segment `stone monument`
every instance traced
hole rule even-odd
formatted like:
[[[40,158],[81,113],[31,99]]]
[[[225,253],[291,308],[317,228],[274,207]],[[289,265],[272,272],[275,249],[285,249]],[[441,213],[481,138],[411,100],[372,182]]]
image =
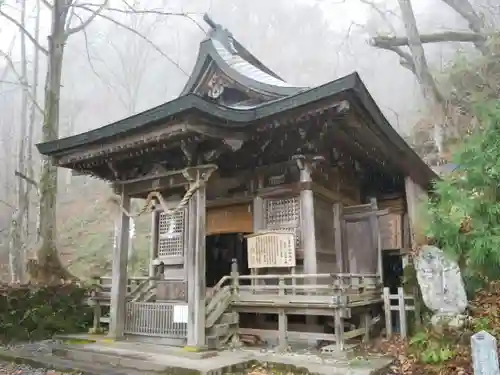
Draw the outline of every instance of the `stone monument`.
[[[428,308],[433,311],[432,324],[436,325],[444,323],[457,328],[462,326],[465,321],[465,317],[464,313],[468,304],[465,288],[458,264],[447,256],[442,250],[434,246],[424,245],[415,260],[415,264],[417,280],[421,290],[423,301]]]
[[[497,348],[497,341],[492,335],[485,331],[481,331],[471,336],[471,352],[474,375],[500,375]]]

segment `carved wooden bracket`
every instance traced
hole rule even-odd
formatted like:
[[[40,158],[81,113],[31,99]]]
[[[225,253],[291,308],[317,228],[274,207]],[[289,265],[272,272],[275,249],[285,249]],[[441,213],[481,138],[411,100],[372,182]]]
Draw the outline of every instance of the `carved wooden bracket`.
[[[295,160],[300,171],[300,182],[312,182],[312,173],[315,168],[321,163],[325,161],[325,157],[317,155],[313,156],[309,155],[294,155],[291,159]]]
[[[214,164],[209,164],[205,165],[201,165],[187,168],[182,171],[182,174],[187,181],[188,181],[190,186],[194,184],[204,185],[208,180],[213,172],[215,172],[218,168],[218,166]]]

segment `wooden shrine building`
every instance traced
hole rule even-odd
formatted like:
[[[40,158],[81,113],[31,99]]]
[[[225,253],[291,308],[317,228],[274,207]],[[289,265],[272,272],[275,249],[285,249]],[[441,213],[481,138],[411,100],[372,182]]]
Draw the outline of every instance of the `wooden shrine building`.
[[[281,345],[295,336],[320,337],[342,348],[346,339],[367,338],[369,317],[381,301],[385,250],[401,255],[411,246],[409,234],[417,195],[427,189],[436,176],[390,125],[356,73],[313,88],[292,86],[268,68],[247,50],[226,30],[205,17],[210,29],[207,38],[201,42],[197,62],[179,98],[93,131],[37,145],[40,153],[49,157],[55,165],[110,182],[120,199],[121,214],[118,244],[113,253],[110,334],[117,338],[132,334],[156,339],[169,344],[199,347],[221,346],[247,332],[278,332]],[[147,197],[157,204],[152,209],[151,277],[131,291],[127,283],[127,255],[130,199]],[[346,319],[353,319],[355,328],[345,332],[341,322]],[[326,321],[334,321],[331,334],[322,329]]]

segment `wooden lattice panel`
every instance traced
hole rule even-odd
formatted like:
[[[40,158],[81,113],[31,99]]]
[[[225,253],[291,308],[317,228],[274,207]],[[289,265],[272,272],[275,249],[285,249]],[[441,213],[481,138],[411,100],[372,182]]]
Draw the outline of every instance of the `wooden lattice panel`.
[[[187,210],[183,209],[171,214],[167,214],[164,212],[160,213],[159,222],[159,233],[158,254],[159,258],[163,257],[184,256],[184,239],[186,211]]]
[[[247,237],[248,245],[248,268],[264,268],[287,267],[295,267],[296,263],[295,252],[295,237],[293,233],[287,232],[264,232],[251,235]]]
[[[275,199],[266,199],[264,209],[265,229],[268,231],[275,231],[290,232],[294,234],[295,238],[295,246],[299,249],[301,244],[300,227],[300,203],[298,198],[292,197],[293,198]]]

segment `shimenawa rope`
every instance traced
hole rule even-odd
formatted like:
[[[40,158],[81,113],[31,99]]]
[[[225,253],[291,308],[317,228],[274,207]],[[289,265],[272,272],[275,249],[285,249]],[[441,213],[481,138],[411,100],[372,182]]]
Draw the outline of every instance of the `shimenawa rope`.
[[[198,180],[191,184],[189,188],[177,206],[173,209],[169,209],[164,199],[160,193],[156,191],[150,192],[146,198],[146,202],[142,209],[136,213],[132,213],[125,209],[121,201],[120,197],[116,196],[110,197],[110,201],[119,207],[120,211],[130,218],[135,218],[140,216],[148,211],[150,211],[154,204],[154,199],[156,198],[165,213],[170,216],[176,213],[185,207],[198,188],[211,176],[211,172],[205,174],[203,180]]]

